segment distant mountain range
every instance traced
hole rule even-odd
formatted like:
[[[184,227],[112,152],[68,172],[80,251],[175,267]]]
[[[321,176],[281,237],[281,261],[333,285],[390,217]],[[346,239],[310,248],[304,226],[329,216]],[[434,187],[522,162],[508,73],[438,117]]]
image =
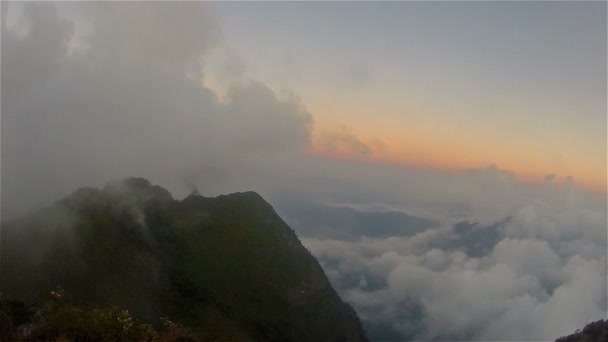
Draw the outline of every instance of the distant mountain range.
[[[425,230],[439,225],[439,223],[429,219],[414,216],[398,211],[362,211],[346,206],[334,206],[305,202],[290,202],[281,203],[279,208],[280,212],[300,236],[345,240],[354,240],[364,237],[379,238],[399,236],[412,236]]]
[[[108,184],[104,189],[82,188],[52,206],[22,218],[2,224],[0,275],[0,289],[6,297],[29,304],[42,303],[51,291],[59,286],[69,294],[76,305],[115,306],[126,309],[143,322],[159,325],[163,316],[189,328],[199,339],[286,341],[365,341],[366,337],[356,312],[337,295],[316,259],[302,245],[294,232],[264,199],[254,192],[237,193],[211,198],[194,194],[182,200],[175,200],[168,191],[140,177]]]

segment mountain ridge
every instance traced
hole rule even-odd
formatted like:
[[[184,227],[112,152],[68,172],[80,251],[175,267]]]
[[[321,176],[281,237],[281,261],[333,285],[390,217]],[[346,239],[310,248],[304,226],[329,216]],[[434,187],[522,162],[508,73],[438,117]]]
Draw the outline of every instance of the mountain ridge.
[[[343,302],[332,287],[318,262],[301,243],[294,232],[259,194],[250,191],[212,197],[193,194],[181,200],[175,200],[168,191],[142,178],[131,178],[109,183],[102,189],[82,187],[51,206],[28,216],[2,224],[2,258],[0,264],[0,287],[6,296],[29,302],[39,302],[53,288],[59,285],[72,295],[77,303],[87,304],[116,305],[130,310],[140,319],[153,323],[161,316],[168,316],[184,326],[190,327],[202,338],[270,340],[367,340],[359,319],[351,306]]]

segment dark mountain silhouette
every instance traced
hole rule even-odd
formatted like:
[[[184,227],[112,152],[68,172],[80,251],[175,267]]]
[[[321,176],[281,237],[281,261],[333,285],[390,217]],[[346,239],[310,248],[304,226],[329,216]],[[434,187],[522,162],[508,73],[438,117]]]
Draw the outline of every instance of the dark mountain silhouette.
[[[588,324],[581,330],[583,331],[578,330],[574,333],[570,335],[558,338],[555,342],[604,342],[608,341],[608,320],[599,320]]]
[[[109,184],[104,189],[82,188],[50,207],[20,219],[2,224],[0,287],[5,297],[31,304],[44,302],[50,291],[60,286],[72,299],[73,305],[125,308],[141,321],[158,326],[164,316],[189,329],[199,338],[227,340],[302,341],[353,341],[366,339],[359,319],[353,309],[341,300],[330,284],[318,262],[300,242],[293,231],[261,196],[253,192],[236,193],[212,198],[200,196],[195,193],[182,200],[174,200],[168,191],[141,178],[132,178]]]

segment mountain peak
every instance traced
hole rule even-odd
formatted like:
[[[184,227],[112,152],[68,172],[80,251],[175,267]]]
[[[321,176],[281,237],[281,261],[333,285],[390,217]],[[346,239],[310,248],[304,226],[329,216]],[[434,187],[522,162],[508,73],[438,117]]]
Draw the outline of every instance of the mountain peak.
[[[130,194],[135,196],[142,200],[146,200],[152,198],[162,200],[173,200],[173,198],[169,191],[157,185],[152,185],[146,178],[131,177],[123,180],[114,181],[107,184],[104,189],[104,193],[112,195],[121,195]]]
[[[155,323],[159,317],[166,316],[194,330],[204,339],[259,340],[366,340],[361,324],[352,307],[342,301],[332,287],[318,262],[301,243],[294,232],[258,193],[249,191],[215,197],[189,196],[182,201],[174,200],[168,191],[140,177],[108,183],[103,190],[82,187],[50,209],[3,225],[0,272],[3,276],[2,290],[7,296],[28,302],[35,302],[45,297],[49,290],[61,285],[77,302],[124,307],[144,321]]]

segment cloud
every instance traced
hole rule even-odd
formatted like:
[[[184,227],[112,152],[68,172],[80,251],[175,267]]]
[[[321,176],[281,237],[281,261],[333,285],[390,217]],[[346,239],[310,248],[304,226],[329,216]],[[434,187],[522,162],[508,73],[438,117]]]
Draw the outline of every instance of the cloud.
[[[493,229],[497,235],[497,241],[489,245],[488,252],[479,254],[469,254],[466,230],[449,225],[431,229],[410,237],[399,237],[342,241],[305,238],[303,243],[323,262],[340,294],[356,308],[369,327],[384,326],[399,332],[401,339],[436,340],[551,340],[582,327],[587,323],[605,317],[607,312],[606,279],[606,222],[605,199],[599,201],[598,206],[589,205],[585,193],[568,191],[555,197],[556,188],[539,188],[534,191],[528,189],[525,201],[516,192],[513,199],[505,199],[496,192],[494,200],[506,202],[516,199],[521,201],[518,209],[514,209],[513,218],[498,226],[472,226],[471,232]],[[477,237],[476,242],[490,243]],[[500,183],[500,178],[490,177]]]
[[[372,147],[376,150],[381,151],[386,150],[387,146],[383,139],[377,138],[373,138],[370,143]]]
[[[213,50],[206,59],[206,62],[204,67],[205,81],[213,85],[223,88],[227,88],[233,83],[244,79],[248,70],[247,64],[240,58],[233,48],[223,46]]]
[[[167,187],[178,197],[192,190],[183,186],[185,176],[205,194],[251,189],[262,192],[271,199],[288,194],[334,201],[366,204],[373,202],[425,216],[443,219],[469,218],[487,223],[512,214],[529,198],[534,186],[518,182],[512,174],[495,166],[466,172],[452,172],[375,164],[359,161],[339,161],[303,153],[309,146],[314,117],[296,97],[276,94],[266,84],[239,76],[243,65],[234,68],[234,80],[227,81],[224,97],[205,85],[209,63],[222,62],[222,51],[227,51],[219,26],[204,4],[198,3],[58,3],[61,13],[50,3],[9,3],[12,10],[22,15],[27,35],[13,27],[2,26],[2,214],[9,214],[46,204],[80,186],[99,186],[111,179],[137,175]],[[365,156],[382,149],[383,143],[377,139],[367,142],[345,127],[322,136],[322,147],[329,151],[338,150]],[[569,189],[550,183],[544,191],[556,199],[568,197]],[[74,37],[78,37],[79,53],[68,53]]]
[[[338,151],[345,150],[351,153],[364,156],[373,154],[374,149],[370,145],[365,143],[356,135],[345,126],[341,126],[337,131],[328,131],[321,135],[319,144],[324,151],[334,153]],[[373,146],[382,148],[382,143],[376,139],[373,142]]]
[[[58,20],[56,8],[42,4],[32,3],[24,7],[24,22],[27,27],[27,39],[20,38],[20,32],[15,28],[11,30],[7,29],[8,20],[3,20],[2,37],[2,64],[3,78],[11,81],[3,87],[3,98],[10,99],[17,96],[23,96],[22,92],[27,90],[50,75],[59,65],[66,52],[67,44],[73,28],[69,22]],[[3,2],[3,15],[8,16],[9,11],[13,14],[13,10],[8,2]]]
[[[71,10],[60,13],[52,3],[34,3],[10,4],[19,9],[28,31],[24,36],[6,26],[2,26],[2,206],[4,215],[15,214],[33,206],[46,204],[79,186],[104,184],[107,180],[135,175],[147,177],[174,190],[182,187],[181,174],[199,181],[202,177],[209,192],[217,182],[219,188],[229,178],[238,178],[256,166],[280,156],[284,159],[299,153],[308,146],[313,117],[293,98],[278,97],[267,85],[254,80],[230,82],[226,98],[219,98],[215,91],[202,85],[205,76],[203,72],[207,57],[221,45],[219,28],[202,3],[108,3],[61,4]],[[85,23],[89,30],[77,32],[84,48],[77,54],[68,54],[68,44],[76,34],[75,23]]]
[[[129,3],[117,3],[109,2],[77,5],[85,19],[93,24],[93,33],[88,40],[92,53],[101,60],[136,64],[142,67],[162,66],[166,68],[175,67],[172,71],[178,73],[183,73],[186,67],[195,68],[199,58],[217,44],[220,36],[219,27],[210,13],[202,3],[186,3],[177,5],[170,3],[147,4]]]

